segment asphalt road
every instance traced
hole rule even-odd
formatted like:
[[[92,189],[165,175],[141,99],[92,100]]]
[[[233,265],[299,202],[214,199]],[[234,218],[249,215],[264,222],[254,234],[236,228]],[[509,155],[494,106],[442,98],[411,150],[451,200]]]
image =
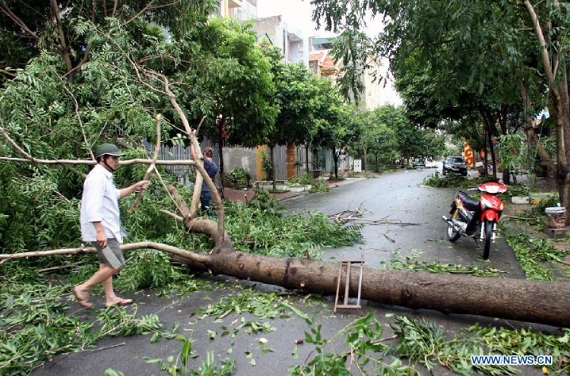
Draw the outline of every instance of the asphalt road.
[[[446,240],[446,225],[440,216],[447,214],[449,205],[455,194],[454,190],[422,187],[421,182],[435,170],[427,168],[385,174],[373,179],[345,181],[328,193],[307,194],[287,199],[284,203],[290,211],[318,209],[328,214],[361,208],[365,220],[383,220],[382,224],[366,224],[363,229],[365,243],[351,248],[326,250],[325,262],[343,255],[359,258],[363,252],[366,266],[375,267],[395,254],[408,255],[417,250],[422,260],[454,263],[490,265],[505,271],[501,278],[521,278],[522,274],[509,247],[500,239],[493,247],[488,262],[481,259],[482,251],[469,239],[461,239],[453,245]],[[222,359],[230,357],[237,361],[234,376],[269,375],[275,376],[286,375],[288,367],[303,363],[315,354],[313,345],[296,343],[310,329],[306,323],[294,315],[287,318],[268,319],[234,311],[217,320],[211,317],[201,318],[197,310],[208,308],[224,297],[239,296],[246,287],[253,286],[258,290],[280,292],[279,288],[215,277],[212,291],[199,291],[181,296],[160,294],[152,289],[133,294],[137,304],[126,308],[127,312],[138,310],[138,317],[150,314],[158,315],[166,330],[174,325],[179,325],[178,333],[192,339],[196,357],[190,360],[191,368],[195,370],[205,361],[208,353],[213,353],[215,364],[220,364]],[[176,359],[181,350],[181,341],[161,339],[155,343],[151,343],[149,334],[127,337],[107,337],[97,343],[96,349],[58,356],[33,372],[33,376],[104,375],[109,368],[127,375],[165,375],[157,364],[148,364],[144,358]],[[448,315],[426,310],[414,310],[365,302],[360,310],[341,310],[333,315],[333,298],[328,297],[320,301],[306,302],[302,296],[291,296],[287,299],[307,314],[315,313],[324,338],[331,338],[352,321],[372,312],[383,326],[386,339],[393,334],[390,325],[397,315],[407,315],[413,318],[424,318],[440,326],[449,336],[477,322],[490,325],[513,327],[519,323],[466,315]],[[90,311],[82,310],[75,302],[69,301],[70,311],[81,320],[94,321],[101,312],[102,304]],[[247,333],[246,329],[236,330],[242,322],[267,322],[273,330],[262,333]],[[538,375],[536,369],[520,367],[518,375]],[[436,367],[433,374],[442,375],[452,374],[447,368]],[[222,335],[224,328],[229,328],[235,335]],[[418,366],[421,374],[430,374],[425,368]],[[340,344],[335,351],[343,351]],[[259,342],[263,338],[266,344]]]
[[[421,252],[417,258],[422,261],[468,265],[479,265],[492,267],[504,271],[503,277],[514,278],[524,278],[524,274],[520,268],[510,247],[500,238],[492,245],[489,260],[482,260],[483,250],[472,239],[463,237],[453,244],[447,240],[447,224],[442,219],[443,215],[449,216],[449,207],[456,193],[455,189],[430,188],[422,185],[425,178],[433,174],[437,167],[420,169],[406,170],[384,174],[377,178],[348,180],[329,192],[297,197],[287,200],[286,205],[289,211],[318,210],[331,215],[347,210],[359,209],[362,213],[361,222],[365,224],[363,231],[365,244],[355,247],[327,251],[327,259],[338,259],[343,253],[346,258],[359,259],[363,252],[366,265],[372,267],[378,267],[381,261],[388,260],[396,255],[407,256]],[[380,224],[369,224],[378,220]]]

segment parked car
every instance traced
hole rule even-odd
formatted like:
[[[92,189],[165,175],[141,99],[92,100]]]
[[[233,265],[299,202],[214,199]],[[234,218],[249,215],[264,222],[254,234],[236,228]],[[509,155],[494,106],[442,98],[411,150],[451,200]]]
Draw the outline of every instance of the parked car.
[[[426,167],[426,163],[425,158],[418,157],[414,157],[412,160],[412,166],[413,168],[420,167]]]
[[[450,156],[445,158],[443,162],[442,169],[442,174],[445,175],[449,172],[452,173],[458,173],[464,176],[467,176],[467,167],[464,158],[460,156]]]

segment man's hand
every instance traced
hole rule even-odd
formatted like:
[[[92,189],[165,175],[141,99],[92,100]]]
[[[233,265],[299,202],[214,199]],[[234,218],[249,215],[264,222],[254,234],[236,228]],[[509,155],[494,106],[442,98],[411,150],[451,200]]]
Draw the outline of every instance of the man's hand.
[[[146,190],[148,188],[149,182],[148,180],[142,180],[134,184],[134,190],[137,191],[137,192]]]
[[[142,180],[132,185],[127,187],[120,190],[120,198],[122,198],[134,192],[144,191],[148,188],[149,182],[148,180]]]
[[[98,245],[102,248],[106,247],[107,245],[107,237],[105,232],[103,228],[102,227],[100,222],[95,223],[94,224],[97,230],[96,235],[96,241]]]
[[[100,231],[102,232],[97,232],[96,236],[96,240],[99,246],[102,248],[106,247],[107,243],[107,237],[104,231]]]

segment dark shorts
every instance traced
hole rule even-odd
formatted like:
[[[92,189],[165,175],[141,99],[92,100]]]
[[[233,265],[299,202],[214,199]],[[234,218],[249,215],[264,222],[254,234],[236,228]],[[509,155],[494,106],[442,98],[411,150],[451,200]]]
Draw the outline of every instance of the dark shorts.
[[[104,249],[97,244],[97,242],[92,242],[92,245],[97,249],[97,253],[98,257],[100,263],[109,266],[114,269],[122,268],[125,264],[125,260],[122,251],[120,247],[121,244],[114,238],[107,239],[107,247]]]

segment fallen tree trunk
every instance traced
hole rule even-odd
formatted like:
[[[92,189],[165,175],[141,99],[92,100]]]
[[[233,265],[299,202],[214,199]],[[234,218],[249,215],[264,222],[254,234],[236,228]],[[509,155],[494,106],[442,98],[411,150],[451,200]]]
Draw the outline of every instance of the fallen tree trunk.
[[[437,274],[425,272],[363,268],[363,273],[361,297],[366,300],[416,309],[431,309],[447,314],[453,313],[478,315],[565,327],[570,327],[570,282],[544,282],[540,281]],[[339,267],[339,263],[323,262],[308,259],[276,258],[245,253],[226,248],[214,250],[211,254],[197,253],[159,243],[143,242],[122,245],[124,251],[146,248],[156,249],[173,254],[176,260],[184,263],[196,271],[205,271],[278,286],[285,288],[326,295],[336,295]],[[18,254],[0,255],[0,263],[10,260],[32,257],[96,252],[93,248],[77,248]],[[349,296],[357,297],[358,271],[354,266],[351,275]],[[346,274],[343,267],[340,284],[345,282]]]
[[[532,322],[564,327],[570,327],[570,283],[481,277],[437,274],[426,272],[395,270],[384,270],[364,268],[363,273],[361,298],[375,302],[418,309],[423,308],[449,313],[470,314]],[[199,260],[177,256],[177,260],[181,260],[194,269],[206,269],[215,274],[222,274],[235,277],[319,294],[332,295],[336,294],[339,267],[339,263],[321,262],[305,259],[275,258],[238,252],[214,251],[205,263],[204,256]],[[350,286],[350,296],[357,297],[358,276],[356,267],[352,268]],[[340,281],[344,283],[346,276],[344,269]]]

